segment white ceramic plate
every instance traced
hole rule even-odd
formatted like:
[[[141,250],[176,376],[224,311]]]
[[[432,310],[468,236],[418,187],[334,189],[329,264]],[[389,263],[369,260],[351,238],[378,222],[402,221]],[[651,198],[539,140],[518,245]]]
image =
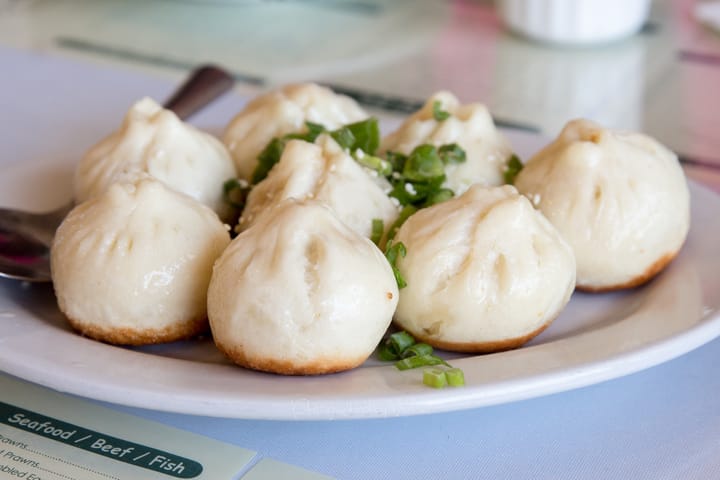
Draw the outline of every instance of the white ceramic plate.
[[[327,376],[291,378],[253,372],[229,364],[208,339],[146,348],[130,349],[106,345],[73,334],[56,307],[50,286],[26,286],[10,281],[0,281],[0,369],[27,380],[65,392],[121,404],[186,413],[227,417],[275,419],[327,419],[401,416],[479,407],[538,396],[604,381],[664,362],[706,343],[720,334],[720,197],[696,185],[691,185],[693,210],[690,236],[681,253],[668,269],[646,287],[622,293],[604,294],[575,294],[560,318],[526,347],[514,351],[481,356],[458,356],[451,362],[465,371],[466,387],[436,391],[421,385],[421,371],[398,372],[393,366],[372,360],[354,371]],[[23,204],[30,190],[34,204],[64,196],[68,191],[68,164],[50,163],[4,168],[0,177],[0,204]],[[526,157],[538,148],[543,139],[533,136],[515,134],[512,139],[517,150]]]

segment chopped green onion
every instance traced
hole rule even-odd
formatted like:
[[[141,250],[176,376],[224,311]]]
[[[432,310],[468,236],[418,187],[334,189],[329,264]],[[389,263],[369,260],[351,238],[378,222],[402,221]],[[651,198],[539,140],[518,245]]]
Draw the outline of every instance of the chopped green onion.
[[[415,339],[408,333],[404,331],[400,331],[389,336],[381,347],[380,346],[379,355],[380,359],[384,361],[393,361],[402,358],[403,353],[415,343]]]
[[[374,218],[372,220],[371,241],[377,245],[379,245],[383,235],[384,231],[384,223],[382,219]]]
[[[364,151],[358,150],[355,156],[356,161],[362,165],[371,169],[378,172],[381,176],[387,176],[391,174],[393,170],[391,165],[388,161],[375,156],[362,153],[358,153]]]
[[[419,193],[414,182],[407,181],[401,176],[400,176],[391,180],[393,188],[389,194],[389,196],[397,199],[400,205],[405,206],[412,206],[412,205],[420,202],[423,198],[422,194]]]
[[[391,226],[388,232],[387,239],[389,241],[393,240],[397,232],[402,225],[411,215],[415,213],[418,209],[412,205],[405,205],[395,221]]]
[[[400,370],[405,370],[417,368],[425,366],[443,365],[447,365],[447,362],[441,358],[433,354],[427,354],[425,355],[413,356],[402,359],[395,363],[396,368]]]
[[[385,155],[387,160],[392,165],[393,171],[398,172],[402,172],[403,169],[408,157],[402,153],[389,151]]]
[[[353,146],[355,142],[355,138],[353,134],[350,130],[345,127],[343,127],[330,133],[331,136],[342,148],[350,150]]]
[[[389,247],[386,253],[386,257],[391,264],[395,264],[397,260],[398,255],[404,257],[406,254],[406,248],[402,242],[399,242]]]
[[[305,122],[305,124],[307,131],[303,133],[293,133],[287,134],[282,137],[283,140],[297,139],[306,141],[310,143],[314,142],[320,134],[327,131],[323,125],[311,122]]]
[[[466,154],[465,150],[460,147],[456,142],[451,144],[446,144],[439,147],[438,152],[439,155],[444,164],[453,164],[462,163],[466,161]]]
[[[226,203],[235,208],[240,209],[244,208],[248,194],[251,188],[247,182],[240,179],[232,178],[223,183],[223,197]]]
[[[283,152],[286,142],[286,140],[279,138],[274,138],[265,148],[258,157],[258,163],[251,177],[251,183],[256,184],[265,179],[268,174],[274,165],[278,163]]]
[[[453,387],[459,387],[465,385],[464,373],[461,369],[457,368],[450,368],[444,372],[447,380],[447,384]]]
[[[401,176],[397,178],[391,179],[393,187],[389,195],[397,199],[400,205],[417,207],[412,213],[418,208],[422,208],[439,202],[432,198],[439,194],[445,196],[452,191],[441,187],[445,180],[445,175],[433,178],[427,181],[421,182],[410,181]],[[442,190],[449,190],[445,194]]]
[[[433,353],[433,348],[429,345],[425,343],[416,343],[404,349],[401,353],[401,358],[407,358],[413,356],[417,356],[428,355]]]
[[[416,343],[414,338],[408,332],[402,331],[391,334],[380,347],[378,353],[380,360],[385,361],[395,361],[396,369],[405,370],[428,366],[434,366],[441,365],[448,368],[439,368],[425,369],[423,376],[423,383],[433,388],[443,388],[448,385],[455,387],[465,386],[464,374],[461,369],[452,367],[448,362],[433,353],[433,349],[430,345],[423,343]]]
[[[444,165],[436,149],[433,145],[423,144],[416,147],[411,153],[404,165],[402,174],[407,179],[420,182],[427,181],[444,176]]]
[[[308,130],[303,139],[309,142],[314,142],[320,134],[326,132],[326,128],[322,125],[317,123],[306,121],[305,124]]]
[[[352,134],[354,141],[350,148],[352,151],[359,149],[370,155],[374,155],[380,143],[380,132],[377,118],[373,117],[368,118],[368,119],[346,125],[343,128],[348,130]]]
[[[373,156],[378,147],[380,142],[380,134],[378,122],[376,118],[372,117],[365,120],[346,125],[336,130],[330,132],[331,137],[343,148],[354,152],[359,149],[367,155]]]
[[[517,155],[513,154],[509,159],[507,163],[506,168],[504,172],[504,180],[506,184],[513,184],[517,175],[521,171],[523,167],[522,163]]]
[[[446,387],[448,383],[448,378],[443,370],[435,368],[428,368],[423,371],[423,383],[428,386],[434,388],[440,389]]]
[[[427,198],[423,204],[423,207],[427,207],[439,203],[441,203],[454,197],[454,192],[450,189],[444,188],[440,188],[440,189],[433,191]]]
[[[405,350],[415,344],[415,339],[408,333],[404,331],[400,331],[392,334],[388,338],[386,342],[396,354],[399,359]]]
[[[396,264],[398,256],[405,257],[406,253],[407,253],[405,245],[401,242],[398,242],[389,247],[386,252],[386,257],[391,267],[397,283],[399,290],[407,286],[407,283],[403,277],[399,269]]]
[[[372,117],[365,120],[349,124],[329,133],[323,125],[309,121],[305,122],[306,131],[301,133],[292,133],[279,137],[273,138],[258,156],[258,163],[251,177],[252,184],[257,184],[266,177],[274,165],[278,163],[284,150],[287,141],[295,139],[313,143],[321,133],[328,133],[343,148],[355,152],[360,149],[365,155],[354,155],[360,163],[376,171],[385,177],[392,173],[392,165],[389,161],[373,156],[380,143],[380,132],[377,118]]]
[[[275,164],[278,163],[288,140],[297,139],[313,143],[318,136],[327,131],[323,125],[307,121],[304,123],[308,132],[300,133],[293,133],[287,134],[282,137],[273,138],[258,156],[258,163],[251,177],[252,184],[256,184],[264,179]]]
[[[450,113],[442,109],[442,104],[439,100],[433,101],[433,118],[437,121],[443,121],[450,117]]]
[[[439,149],[429,144],[423,144],[416,147],[408,157],[394,152],[388,152],[388,160],[395,171],[389,178],[393,187],[389,195],[397,199],[401,206],[411,205],[418,208],[423,208],[446,201],[454,196],[454,192],[450,189],[442,187],[446,179],[445,172],[445,165],[466,161],[466,152],[460,147],[454,143],[443,145]],[[391,228],[389,238],[393,238],[395,229]],[[397,172],[401,168],[402,173]]]
[[[407,285],[407,283],[400,271],[396,266],[392,266],[392,270],[397,284],[399,289],[405,288]]]
[[[226,180],[223,185],[223,194],[227,196],[230,192],[237,188],[241,188],[242,186],[238,178],[231,178],[227,180]]]
[[[394,352],[392,347],[387,344],[382,344],[378,352],[378,356],[381,361],[394,361],[398,359],[398,355]]]

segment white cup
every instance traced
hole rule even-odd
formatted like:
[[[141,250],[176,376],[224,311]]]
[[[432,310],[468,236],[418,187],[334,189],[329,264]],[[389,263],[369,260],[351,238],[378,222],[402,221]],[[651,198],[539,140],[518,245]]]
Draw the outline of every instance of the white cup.
[[[500,15],[507,27],[516,33],[534,40],[547,43],[575,45],[587,45],[612,42],[637,33],[648,18],[651,0],[496,0]]]

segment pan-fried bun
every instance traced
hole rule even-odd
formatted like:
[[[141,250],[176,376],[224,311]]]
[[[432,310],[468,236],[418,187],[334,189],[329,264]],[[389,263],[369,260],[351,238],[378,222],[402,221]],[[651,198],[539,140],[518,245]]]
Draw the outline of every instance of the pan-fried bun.
[[[84,156],[77,167],[74,180],[75,200],[80,203],[100,194],[117,182],[131,182],[144,175],[150,175],[174,190],[187,194],[211,208],[220,215],[226,215],[227,206],[224,201],[222,189],[225,181],[236,176],[233,160],[224,145],[209,133],[203,132],[179,119],[173,112],[162,107],[149,98],[144,98],[133,105],[126,115],[120,128],[92,147]]]
[[[53,283],[60,308],[75,329],[88,336],[108,343],[137,345],[168,342],[190,337],[207,330],[206,296],[213,263],[230,241],[228,231],[212,210],[187,196],[168,189],[159,181],[145,177],[134,182],[114,184],[104,193],[74,208],[58,229],[51,250],[51,267]]]
[[[385,226],[390,226],[398,216],[398,209],[386,194],[391,188],[388,182],[382,177],[373,177],[328,135],[321,135],[314,144],[299,140],[289,141],[278,164],[272,169],[267,177],[253,188],[248,197],[246,206],[239,221],[239,230],[245,230],[272,207],[288,198],[303,199],[315,199],[328,205],[340,219],[358,233],[367,237],[371,236],[373,219],[380,219]]]
[[[332,210],[324,204],[313,200],[300,201],[289,199],[279,204],[258,219],[256,223],[236,237],[216,263],[208,292],[208,310],[211,329],[217,346],[239,365],[254,369],[288,375],[324,374],[353,368],[364,362],[378,344],[390,323],[398,300],[398,289],[392,270],[382,252],[368,239],[356,233],[337,218]]]
[[[370,116],[350,97],[338,94],[328,88],[312,83],[288,84],[287,85],[259,96],[246,105],[244,109],[233,118],[225,130],[223,140],[232,154],[240,177],[250,181],[257,164],[257,157],[274,137],[281,137],[286,134],[303,132],[306,127],[305,123],[310,122],[324,126],[331,131],[347,124],[366,119]]]
[[[586,120],[574,120],[567,124],[556,140],[531,158],[517,177],[515,184],[555,226],[573,248],[577,263],[577,288],[590,291],[602,291],[633,287],[645,283],[658,273],[677,255],[688,233],[690,218],[689,193],[685,177],[675,154],[650,137],[639,133],[609,130]]]
[[[575,262],[571,249],[555,229],[530,203],[512,187],[483,187],[476,184],[460,196],[419,211],[410,217],[399,230],[394,242],[402,242],[406,248],[406,257],[398,257],[397,264],[408,286],[400,290],[400,299],[395,318],[397,324],[417,338],[438,348],[466,352],[492,352],[520,346],[542,331],[560,312],[568,302],[575,286]]]
[[[451,92],[442,91],[434,94],[426,102],[422,108],[407,118],[399,128],[384,138],[380,150],[397,152],[407,155],[416,147],[423,144],[430,144],[440,148],[444,145],[457,144],[467,154],[464,162],[448,164],[445,169],[446,179],[443,186],[452,190],[459,195],[472,185],[477,183],[488,186],[504,184],[503,175],[507,163],[513,152],[509,141],[496,127],[487,107],[481,103],[461,104]],[[438,109],[447,115],[436,119]]]

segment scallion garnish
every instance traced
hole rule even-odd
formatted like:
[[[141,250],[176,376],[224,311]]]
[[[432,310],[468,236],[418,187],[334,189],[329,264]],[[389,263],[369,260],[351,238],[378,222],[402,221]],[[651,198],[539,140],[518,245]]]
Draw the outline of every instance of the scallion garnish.
[[[506,166],[504,173],[504,179],[505,183],[510,185],[514,184],[515,179],[518,174],[524,166],[517,155],[513,154],[509,159]]]
[[[247,182],[240,179],[232,178],[223,183],[223,197],[226,203],[227,203],[234,208],[241,210],[244,208],[248,194],[251,188]]]
[[[450,113],[442,109],[442,104],[439,100],[433,101],[433,118],[437,121],[443,121],[450,117]]]
[[[400,370],[404,370],[417,368],[425,366],[444,365],[449,367],[446,361],[439,357],[433,354],[426,354],[424,355],[419,355],[407,357],[400,360],[395,363],[396,368]]]
[[[402,173],[403,177],[412,181],[421,182],[429,181],[444,176],[444,165],[435,146],[428,144],[423,144],[416,147],[411,153],[404,164]]]
[[[441,188],[432,192],[426,199],[423,205],[425,207],[444,202],[444,201],[448,200],[454,196],[454,192],[450,189],[445,188]]]
[[[415,339],[408,333],[404,331],[400,331],[390,335],[380,348],[379,353],[380,359],[384,361],[394,361],[400,359],[403,353],[415,343]]]
[[[423,383],[428,386],[435,388],[443,388],[446,386],[457,387],[464,386],[465,384],[463,371],[458,368],[452,368],[445,370],[438,368],[430,368],[423,371]]]
[[[308,131],[302,139],[310,142],[314,142],[320,134],[325,132],[326,130],[324,126],[320,124],[307,121],[305,123]]]
[[[353,152],[359,149],[368,155],[374,155],[380,143],[380,133],[377,119],[372,117],[365,120],[346,125],[329,133],[334,140],[343,148]]]
[[[400,331],[395,333],[390,336],[386,342],[387,345],[389,345],[396,356],[395,358],[401,358],[404,352],[415,343],[415,339],[408,333],[404,331]]]
[[[454,192],[450,189],[441,187],[445,181],[445,167],[450,164],[456,164],[466,161],[466,152],[458,145],[454,143],[443,145],[437,148],[429,144],[423,144],[415,148],[409,156],[394,152],[387,152],[386,157],[393,169],[392,174],[388,177],[393,187],[389,195],[397,199],[401,206],[413,205],[418,208],[424,208],[445,201],[454,196]]]
[[[466,161],[466,154],[465,150],[460,147],[456,142],[451,144],[446,144],[439,147],[438,152],[439,155],[444,164],[453,164],[462,163]]]
[[[381,361],[394,361],[398,358],[393,351],[391,347],[386,344],[384,344],[379,347],[378,356]]]
[[[337,130],[330,132],[330,136],[344,149],[351,150],[355,143],[355,138],[352,132],[347,128],[344,127]]]
[[[423,371],[423,384],[430,387],[439,389],[447,386],[449,382],[447,377],[446,372],[441,369],[433,368],[428,368]]]
[[[456,387],[464,385],[464,375],[461,369],[453,367],[446,361],[433,353],[433,349],[430,345],[416,342],[413,336],[404,331],[392,333],[379,348],[378,355],[381,361],[395,361],[396,369],[405,370],[428,366],[436,366],[441,365],[448,368],[425,369],[423,376],[423,383],[434,388],[443,388],[448,385]]]
[[[274,138],[264,149],[258,156],[258,162],[253,172],[251,179],[252,184],[257,184],[265,178],[274,165],[278,163],[285,147],[286,140],[281,138]]]
[[[383,235],[384,231],[384,223],[382,219],[374,218],[372,220],[371,241],[377,245],[379,245]]]
[[[377,156],[365,154],[363,150],[358,149],[354,156],[355,160],[362,165],[375,171],[380,175],[387,176],[391,174],[393,170],[391,163]]]
[[[405,205],[398,216],[398,218],[393,223],[388,231],[388,235],[387,236],[388,242],[394,239],[397,232],[404,222],[413,214],[417,212],[418,208],[411,205]]]
[[[420,356],[432,354],[433,348],[429,345],[425,343],[414,343],[408,347],[403,350],[401,354],[401,358],[407,358],[413,356]]]
[[[278,163],[286,145],[287,141],[294,139],[303,140],[309,142],[314,142],[318,136],[326,131],[323,125],[307,121],[305,124],[307,132],[301,133],[292,133],[279,137],[273,138],[258,156],[258,163],[252,175],[251,180],[252,184],[256,184],[264,179],[275,164]]]
[[[380,132],[377,118],[373,117],[368,118],[368,119],[343,126],[343,129],[347,129],[352,135],[354,139],[354,143],[350,147],[352,151],[359,149],[369,155],[374,155],[380,143]]]
[[[386,160],[390,163],[392,167],[394,172],[402,172],[403,169],[408,156],[398,152],[387,151],[385,155],[386,156]]]
[[[401,242],[400,242],[390,245],[385,254],[386,257],[391,267],[397,283],[399,290],[407,286],[407,284],[400,271],[396,264],[398,256],[405,257],[407,252],[405,245]]]
[[[464,373],[461,369],[457,368],[450,368],[444,372],[447,380],[448,385],[455,387],[464,386],[465,384]]]

